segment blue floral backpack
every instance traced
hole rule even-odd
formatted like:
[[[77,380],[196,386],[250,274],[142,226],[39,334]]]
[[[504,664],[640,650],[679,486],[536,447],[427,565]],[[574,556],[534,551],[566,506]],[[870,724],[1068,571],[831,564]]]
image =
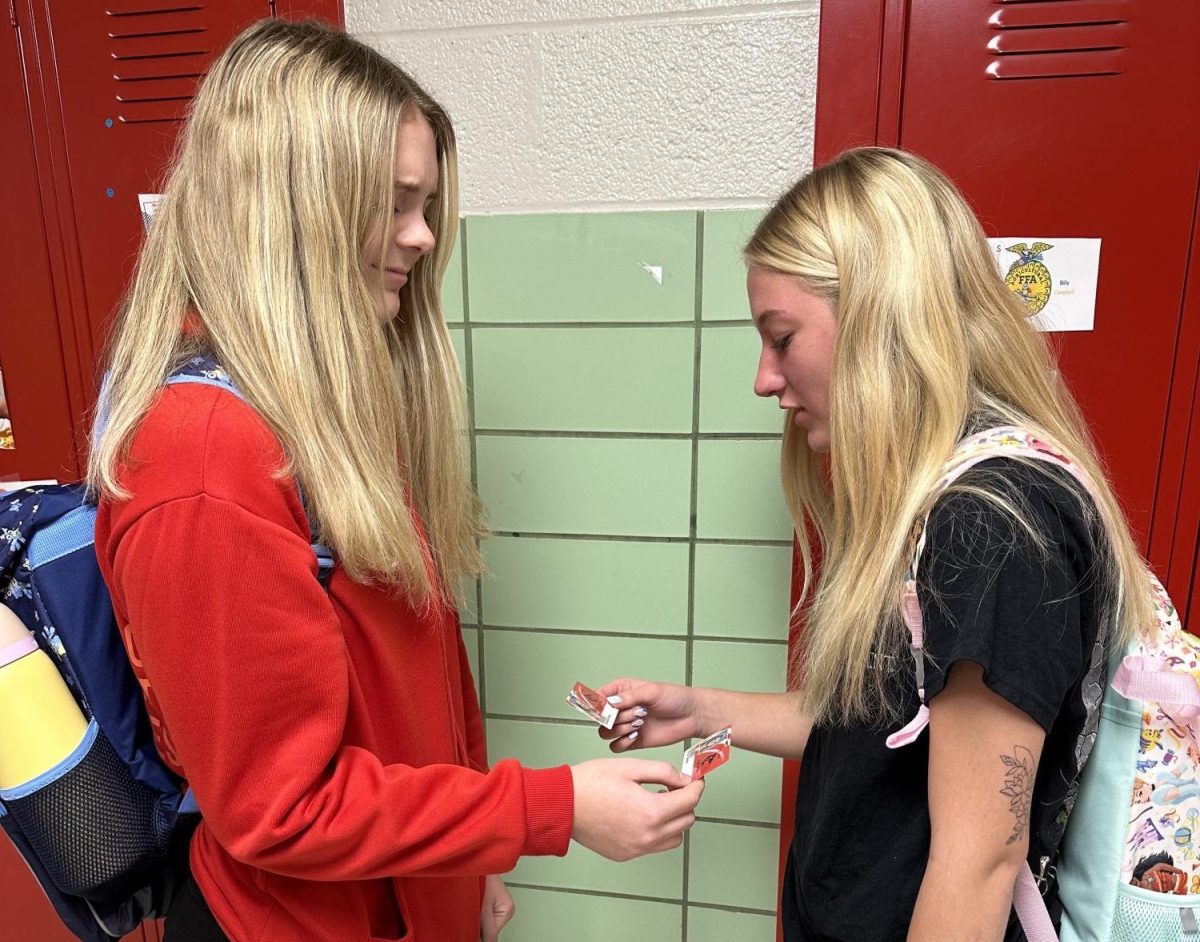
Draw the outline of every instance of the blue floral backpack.
[[[0,587],[3,601],[22,621],[58,669],[89,723],[79,746],[59,764],[25,783],[0,790],[0,826],[8,834],[67,928],[84,942],[110,942],[134,929],[144,919],[162,916],[187,870],[186,850],[199,815],[191,794],[157,754],[137,678],[130,665],[94,549],[95,506],[89,504],[82,484],[35,487],[0,495]],[[165,382],[213,384],[239,395],[226,374],[211,360],[194,358]],[[320,580],[325,584],[334,564],[332,554],[313,538]]]
[[[1200,639],[1186,632],[1164,587],[1146,568],[1156,599],[1156,623],[1145,640],[1135,640],[1127,650],[1107,656],[1107,627],[1102,626],[1082,689],[1087,718],[1075,751],[1077,774],[1047,842],[1051,850],[1018,875],[1013,902],[1028,942],[1200,942]],[[1091,493],[1093,488],[1086,474],[1059,449],[1025,428],[1003,427],[982,432],[959,443],[926,507],[969,469],[988,459],[1015,457],[1047,462],[1067,470]],[[909,633],[921,703],[917,717],[887,740],[889,747],[899,748],[915,740],[929,720],[924,700],[924,629],[915,578],[926,535],[928,512],[915,526],[912,560],[901,591],[901,610]],[[1056,881],[1063,910],[1061,936],[1056,935],[1042,894]]]

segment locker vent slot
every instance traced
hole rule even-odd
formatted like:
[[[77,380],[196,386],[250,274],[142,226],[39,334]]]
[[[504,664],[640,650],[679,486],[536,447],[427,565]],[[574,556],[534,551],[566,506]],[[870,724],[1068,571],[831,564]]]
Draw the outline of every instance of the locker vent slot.
[[[112,61],[119,120],[125,123],[173,122],[182,120],[212,51],[204,3],[163,0],[120,0],[107,5],[109,49]]]
[[[1129,0],[992,0],[999,8],[989,16],[988,25],[994,32],[986,45],[990,58],[986,74],[995,79],[1059,78],[1116,75],[1125,72],[1127,52],[1132,40],[1131,7]]]

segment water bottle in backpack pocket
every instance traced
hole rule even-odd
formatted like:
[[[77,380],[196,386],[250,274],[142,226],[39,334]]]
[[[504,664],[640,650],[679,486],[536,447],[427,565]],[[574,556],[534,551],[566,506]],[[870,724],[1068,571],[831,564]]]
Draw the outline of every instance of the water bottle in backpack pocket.
[[[94,526],[97,511],[81,485],[53,485],[0,495],[0,825],[12,840],[66,926],[83,942],[109,942],[132,931],[145,919],[163,915],[187,875],[187,849],[200,815],[191,793],[157,753],[139,681],[132,669],[95,553]],[[214,385],[241,399],[225,371],[212,359],[196,357],[173,372],[164,383]],[[335,564],[332,552],[319,543],[310,520],[318,580],[327,588]],[[102,392],[98,424],[102,427],[104,411]]]
[[[68,928],[84,942],[103,942],[131,931],[144,919],[162,914],[174,889],[186,876],[186,848],[198,816],[186,805],[183,784],[162,762],[155,751],[139,687],[128,661],[94,551],[94,508],[87,503],[81,486],[46,486],[5,494],[0,502],[0,714],[0,822]]]

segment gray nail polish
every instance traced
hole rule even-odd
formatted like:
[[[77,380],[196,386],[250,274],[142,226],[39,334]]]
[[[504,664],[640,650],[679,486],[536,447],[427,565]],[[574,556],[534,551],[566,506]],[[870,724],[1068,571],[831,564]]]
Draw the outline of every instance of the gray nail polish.
[[[631,727],[635,729],[640,728],[644,723],[644,719],[638,718],[631,723]]]
[[[639,734],[639,730],[635,730],[629,734],[627,738],[631,741],[637,740]]]
[[[639,706],[634,711],[635,715],[639,717],[644,717],[648,715],[648,711],[645,707]]]

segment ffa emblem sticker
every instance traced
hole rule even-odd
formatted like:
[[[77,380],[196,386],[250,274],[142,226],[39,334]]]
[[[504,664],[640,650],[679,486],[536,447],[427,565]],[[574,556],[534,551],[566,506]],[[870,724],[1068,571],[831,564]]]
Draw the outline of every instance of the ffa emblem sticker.
[[[1034,242],[1032,247],[1023,242],[1007,247],[1006,251],[1018,254],[1018,259],[1012,263],[1005,276],[1006,285],[1026,303],[1030,318],[1041,312],[1049,300],[1052,289],[1051,275],[1043,259],[1043,254],[1054,246],[1044,242]]]

